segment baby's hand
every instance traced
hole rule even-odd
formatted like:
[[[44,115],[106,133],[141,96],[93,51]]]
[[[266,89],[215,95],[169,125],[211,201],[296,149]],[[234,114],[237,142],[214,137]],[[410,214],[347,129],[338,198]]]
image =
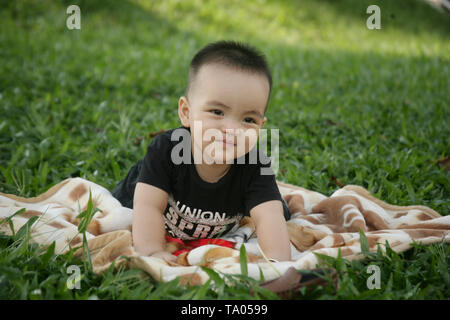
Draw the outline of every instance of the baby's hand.
[[[159,258],[165,260],[169,262],[173,262],[175,263],[177,259],[177,257],[173,255],[166,251],[158,251],[149,256]]]

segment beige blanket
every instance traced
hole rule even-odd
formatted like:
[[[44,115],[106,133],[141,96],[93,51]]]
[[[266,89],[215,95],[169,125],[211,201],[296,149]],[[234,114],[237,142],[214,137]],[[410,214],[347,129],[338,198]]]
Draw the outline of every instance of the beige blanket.
[[[55,253],[64,253],[71,247],[80,247],[75,254],[82,256],[82,237],[77,228],[79,223],[78,214],[87,208],[90,189],[94,205],[102,211],[95,214],[88,228],[87,236],[94,272],[102,273],[115,261],[115,266],[124,265],[133,268],[140,268],[151,274],[156,280],[166,282],[178,277],[183,283],[202,284],[208,279],[208,274],[199,267],[206,266],[222,274],[241,274],[241,266],[239,258],[241,244],[246,246],[248,265],[248,275],[258,280],[263,272],[265,280],[277,279],[291,267],[298,269],[314,269],[319,261],[315,253],[336,257],[340,248],[342,258],[349,259],[362,259],[359,229],[365,232],[371,251],[377,251],[377,243],[385,252],[385,241],[396,252],[406,251],[414,241],[426,244],[450,240],[450,216],[443,216],[427,207],[418,205],[410,206],[396,206],[388,204],[374,197],[363,187],[348,185],[334,192],[330,197],[296,186],[277,181],[280,191],[287,202],[292,213],[291,219],[287,222],[291,243],[292,261],[274,263],[266,261],[260,253],[251,219],[245,218],[237,231],[222,238],[233,242],[234,249],[213,245],[205,245],[180,255],[176,264],[152,257],[138,256],[133,248],[131,232],[132,220],[132,210],[124,207],[102,186],[81,178],[69,178],[57,184],[44,193],[34,198],[24,198],[9,194],[0,193],[0,221],[25,207],[25,213],[14,216],[11,220],[16,231],[27,222],[30,217],[37,216],[38,220],[31,227],[31,241],[47,246],[55,241]],[[3,220],[0,231],[11,235],[10,225]],[[180,249],[178,244],[170,243],[166,250],[173,252]]]

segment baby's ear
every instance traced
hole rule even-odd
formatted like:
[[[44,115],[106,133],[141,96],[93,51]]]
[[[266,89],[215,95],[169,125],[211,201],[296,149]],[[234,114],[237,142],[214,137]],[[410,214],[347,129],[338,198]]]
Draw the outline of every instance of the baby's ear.
[[[181,96],[179,100],[178,107],[178,114],[181,122],[183,126],[188,127],[190,126],[189,119],[189,114],[190,110],[188,101],[186,97],[185,96]]]

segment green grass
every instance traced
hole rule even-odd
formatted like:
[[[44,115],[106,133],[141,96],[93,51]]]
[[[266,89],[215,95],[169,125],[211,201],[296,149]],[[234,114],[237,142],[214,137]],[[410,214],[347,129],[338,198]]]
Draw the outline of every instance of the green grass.
[[[447,216],[450,212],[450,174],[436,165],[437,160],[449,155],[450,135],[450,17],[435,11],[421,1],[398,0],[375,1],[381,8],[382,30],[367,30],[365,9],[374,1],[327,0],[241,1],[50,1],[0,0],[0,191],[28,197],[37,195],[63,179],[80,176],[111,189],[124,177],[132,164],[144,155],[152,132],[179,126],[176,105],[186,86],[188,65],[195,52],[207,43],[220,39],[232,39],[250,42],[265,52],[272,68],[274,89],[267,115],[266,128],[280,128],[280,161],[277,179],[329,195],[338,189],[334,177],[344,184],[359,184],[387,203],[399,205],[423,204]],[[207,287],[187,290],[175,282],[160,284],[139,279],[137,270],[109,271],[102,276],[84,272],[80,290],[66,290],[67,265],[84,264],[69,255],[47,258],[37,255],[35,245],[20,248],[20,240],[1,235],[0,294],[7,298],[82,298],[97,297],[101,299],[186,298],[250,298],[248,287],[256,285],[249,279],[237,279],[234,288],[219,283],[220,290]],[[298,298],[442,299],[448,297],[449,248],[446,243],[427,246],[418,245],[402,254],[390,254],[357,262],[336,261],[342,286],[338,291],[319,288]],[[67,30],[65,21],[67,5],[78,3],[81,9],[81,30]],[[381,290],[368,290],[366,268],[371,262],[381,266]]]
[[[166,283],[157,283],[147,272],[137,269],[126,269],[122,266],[116,269],[113,263],[104,274],[98,275],[92,272],[92,267],[86,263],[86,259],[82,260],[74,256],[75,249],[69,250],[66,254],[56,255],[54,244],[47,248],[29,243],[30,235],[29,231],[36,219],[31,220],[12,237],[0,233],[0,249],[2,253],[0,257],[0,299],[119,299],[126,300],[149,299],[224,299],[228,300],[241,299],[279,299],[275,294],[258,286],[259,282],[244,275],[233,275],[225,276],[223,280],[216,272],[210,269],[202,268],[209,274],[211,279],[201,286],[185,287],[176,279]],[[80,271],[80,279],[69,278],[74,274],[68,267],[78,267]],[[70,288],[67,282],[73,279],[79,282],[79,288],[74,285]],[[248,290],[253,287],[253,294]]]
[[[0,259],[0,299],[118,299],[125,300],[148,299],[176,299],[189,300],[194,299],[237,300],[280,299],[275,294],[258,286],[258,281],[247,277],[246,270],[245,250],[241,254],[242,275],[225,275],[223,279],[213,269],[201,268],[208,273],[211,278],[204,285],[188,287],[179,284],[178,278],[166,283],[158,283],[146,272],[136,269],[114,268],[114,264],[102,275],[96,275],[86,263],[73,255],[73,249],[62,255],[54,255],[54,246],[45,248],[29,243],[29,228],[24,228],[13,237],[0,234],[0,248],[2,252]],[[292,298],[301,299],[448,299],[450,283],[448,268],[450,257],[450,247],[442,242],[426,246],[413,244],[412,249],[400,254],[394,253],[387,244],[386,254],[365,252],[362,247],[365,259],[350,262],[340,257],[335,258],[318,255],[322,261],[322,266],[335,268],[338,272],[338,289],[331,285],[326,287],[318,286],[308,291],[305,287],[297,291]],[[370,275],[367,270],[370,264],[380,267],[380,289],[368,289],[367,282]],[[78,288],[69,289],[67,282],[72,273],[67,271],[70,266],[77,266],[82,271]],[[324,278],[331,284],[331,280],[327,274]]]

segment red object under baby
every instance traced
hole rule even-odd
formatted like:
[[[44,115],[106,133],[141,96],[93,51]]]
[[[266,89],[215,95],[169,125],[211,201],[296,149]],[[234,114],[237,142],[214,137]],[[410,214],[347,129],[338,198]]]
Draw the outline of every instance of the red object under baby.
[[[185,252],[188,252],[195,248],[205,245],[212,244],[230,248],[234,248],[235,243],[233,242],[221,239],[211,238],[192,240],[182,241],[181,239],[175,238],[168,236],[165,237],[168,242],[176,242],[182,245],[184,248],[180,250],[176,251],[172,253],[173,255],[177,256]]]

